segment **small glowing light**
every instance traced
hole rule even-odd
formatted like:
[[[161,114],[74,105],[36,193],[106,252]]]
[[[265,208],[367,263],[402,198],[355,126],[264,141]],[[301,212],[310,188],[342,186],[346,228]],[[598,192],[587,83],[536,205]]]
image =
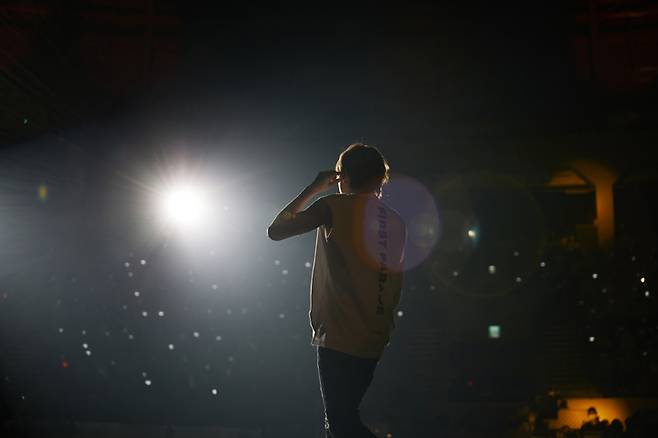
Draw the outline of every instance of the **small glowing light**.
[[[645,277],[641,277],[640,280],[641,283],[645,283],[646,280]]]
[[[89,350],[85,350],[85,353],[87,356],[91,356],[92,354],[93,353]]]
[[[648,290],[646,290],[644,294],[646,296],[644,297],[649,297],[650,295],[650,291]]]
[[[47,200],[48,198],[48,189],[47,185],[41,183],[38,187],[38,196],[39,200],[43,202]]]
[[[286,275],[288,274],[288,270],[287,269],[283,269],[282,271],[282,275]]]
[[[212,395],[215,395],[215,397],[218,393],[217,389],[214,389],[214,387],[211,391]]]
[[[63,333],[64,331],[64,329],[60,327],[58,330],[59,333]]]
[[[311,263],[308,261],[306,261],[304,266],[307,268],[310,268],[311,267]]]
[[[514,251],[513,254],[513,256],[518,257],[520,255],[519,251]]]
[[[133,275],[133,272],[128,272],[128,276],[131,277],[133,277],[134,273]]]
[[[200,335],[199,332],[195,332],[197,331],[193,332],[193,336],[196,338],[199,338]]]
[[[521,283],[522,282],[522,278],[519,276],[518,275],[515,279],[515,280],[517,283]]]
[[[140,296],[140,292],[138,291],[134,291],[134,295],[135,297],[139,297]]]
[[[158,310],[158,316],[160,317],[164,317],[165,314],[164,311],[160,310],[159,312]]]
[[[124,265],[126,268],[130,267],[130,262],[126,261],[125,263],[124,261]]]
[[[143,317],[147,317],[148,316],[148,312],[146,311],[142,311],[141,314]]]
[[[82,335],[86,335],[86,331],[84,328],[81,332]]]
[[[402,317],[404,314],[405,313],[401,310],[400,309],[397,313],[398,318],[399,317]]]
[[[129,340],[134,340],[134,336],[133,334],[129,334],[128,337]]]
[[[151,386],[152,382],[150,379],[146,379],[144,382],[146,386]]]
[[[590,336],[589,338],[589,342],[592,343],[595,341],[595,337],[594,336]]]
[[[454,271],[453,270],[452,275],[455,277],[459,276],[459,272],[458,271]]]
[[[542,261],[540,263],[540,267],[544,268],[545,266],[546,268],[546,262]]]
[[[276,259],[275,258],[274,263],[276,266],[280,265],[280,260]]]
[[[174,350],[174,348],[175,348],[173,344],[169,344],[168,347],[169,350]]]
[[[280,313],[279,316],[280,319],[284,319],[285,318],[285,314],[284,313]]]
[[[83,343],[82,346],[84,349],[88,349],[88,345],[87,343]]]
[[[496,273],[496,266],[494,265],[489,265],[488,268],[488,273],[492,275]]]
[[[29,120],[28,118],[24,118],[23,120],[23,124],[26,125],[28,124]]]
[[[143,266],[147,264],[145,263],[147,263],[145,259],[141,259],[140,262],[140,264]]]
[[[498,325],[489,325],[488,328],[488,337],[492,339],[497,339],[501,337],[501,327]]]
[[[597,279],[598,278],[598,274],[597,273],[593,273],[592,276],[593,279]]]
[[[469,229],[467,232],[468,237],[472,239],[476,238],[477,236],[477,234],[475,230],[473,229]]]
[[[221,341],[222,339],[221,335],[218,335],[215,337],[216,341]]]
[[[147,377],[147,372],[144,371],[141,373],[142,377]]]

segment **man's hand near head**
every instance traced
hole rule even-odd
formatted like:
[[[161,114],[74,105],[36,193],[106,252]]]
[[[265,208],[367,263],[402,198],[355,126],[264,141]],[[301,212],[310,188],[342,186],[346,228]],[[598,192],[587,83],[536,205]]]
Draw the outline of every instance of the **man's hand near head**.
[[[330,226],[331,222],[331,212],[326,202],[321,198],[316,201],[306,209],[302,210],[305,204],[309,202],[314,196],[327,191],[335,187],[340,178],[340,173],[333,171],[320,171],[312,182],[277,215],[267,230],[267,235],[273,240],[281,240],[310,231],[322,225]]]

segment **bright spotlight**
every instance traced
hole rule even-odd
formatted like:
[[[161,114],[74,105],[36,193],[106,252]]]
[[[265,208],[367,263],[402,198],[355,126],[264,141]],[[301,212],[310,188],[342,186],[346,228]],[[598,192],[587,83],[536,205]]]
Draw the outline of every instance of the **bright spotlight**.
[[[187,226],[200,225],[207,217],[209,205],[204,192],[200,188],[193,186],[180,186],[174,188],[169,192],[165,194],[163,201],[163,209],[166,220],[171,223]]]

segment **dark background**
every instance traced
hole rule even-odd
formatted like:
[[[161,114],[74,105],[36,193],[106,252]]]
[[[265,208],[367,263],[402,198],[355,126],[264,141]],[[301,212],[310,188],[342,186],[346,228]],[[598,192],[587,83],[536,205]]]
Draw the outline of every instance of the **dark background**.
[[[453,403],[514,403],[528,406],[547,393],[624,396],[656,396],[655,302],[651,283],[656,267],[656,79],[658,75],[658,5],[655,1],[404,3],[286,3],[261,6],[250,2],[96,1],[4,2],[0,7],[0,305],[3,418],[46,418],[125,422],[215,424],[263,431],[264,436],[306,436],[321,430],[321,407],[308,318],[308,284],[313,253],[313,234],[277,244],[266,240],[265,229],[278,210],[354,140],[378,146],[390,162],[394,178],[408,175],[423,184],[435,201],[443,230],[425,262],[407,272],[397,329],[364,405],[364,420],[398,436],[411,436],[432,427],[449,431],[515,428],[520,416],[483,415],[483,424],[444,406]],[[222,215],[211,233],[198,240],[157,229],[151,198],[173,174],[212,183]],[[606,245],[588,240],[579,229],[597,226],[593,188],[577,194],[548,189],[548,180],[573,160],[590,160],[615,170],[615,241]],[[475,222],[482,237],[465,251],[460,233]],[[494,323],[502,327],[502,339],[488,339],[487,328]],[[495,278],[486,272],[491,263],[499,267]],[[391,185],[390,203],[399,202]]]

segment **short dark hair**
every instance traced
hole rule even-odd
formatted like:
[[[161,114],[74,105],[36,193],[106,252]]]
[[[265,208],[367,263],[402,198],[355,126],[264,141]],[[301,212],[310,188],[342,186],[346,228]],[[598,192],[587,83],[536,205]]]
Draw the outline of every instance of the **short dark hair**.
[[[349,177],[351,188],[355,190],[367,190],[371,189],[376,190],[389,181],[389,167],[388,163],[381,153],[376,147],[363,144],[364,143],[353,143],[347,147],[347,149],[341,153],[336,163],[335,170]]]

